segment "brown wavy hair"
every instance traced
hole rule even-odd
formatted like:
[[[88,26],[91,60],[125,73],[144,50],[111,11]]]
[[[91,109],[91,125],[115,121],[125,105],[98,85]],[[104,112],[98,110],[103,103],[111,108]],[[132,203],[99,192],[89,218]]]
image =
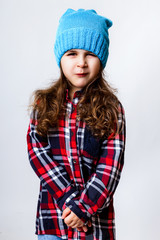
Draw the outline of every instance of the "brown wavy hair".
[[[116,90],[111,87],[104,78],[104,74],[102,68],[95,81],[84,88],[83,93],[79,101],[77,108],[78,113],[77,118],[83,120],[93,135],[101,139],[109,136],[111,134],[113,138],[119,132],[118,123],[118,109],[119,103],[118,99],[115,94]],[[66,95],[66,90],[70,87],[61,69],[60,70],[60,78],[55,82],[48,88],[41,90],[36,90],[34,93],[34,98],[33,102],[30,106],[32,110],[37,111],[37,120],[38,122],[36,131],[42,136],[46,135],[50,127],[58,127],[58,118],[65,114],[66,107],[65,103]]]

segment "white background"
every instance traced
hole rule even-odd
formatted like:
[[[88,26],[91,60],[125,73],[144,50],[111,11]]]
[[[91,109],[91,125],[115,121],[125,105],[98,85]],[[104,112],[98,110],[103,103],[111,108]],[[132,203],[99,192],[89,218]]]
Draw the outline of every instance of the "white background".
[[[110,53],[106,71],[108,81],[119,90],[118,96],[125,108],[127,124],[127,139],[125,165],[120,183],[115,195],[115,200],[117,235],[117,240],[160,240],[160,158],[159,154],[160,144],[160,126],[159,122],[160,112],[160,96],[159,92],[160,84],[160,13],[160,5],[158,0],[136,0],[132,1],[124,0],[101,1],[83,0],[79,1],[71,0],[0,0],[0,98],[0,136],[0,172],[0,240],[36,240],[34,225],[39,187],[39,181],[29,164],[26,145],[26,133],[29,121],[27,107],[31,94],[35,89],[48,86],[50,82],[58,77],[59,70],[56,64],[53,52],[53,45],[59,18],[67,8],[79,9],[77,8],[95,9],[98,13],[107,17],[113,21],[113,25],[110,29]]]

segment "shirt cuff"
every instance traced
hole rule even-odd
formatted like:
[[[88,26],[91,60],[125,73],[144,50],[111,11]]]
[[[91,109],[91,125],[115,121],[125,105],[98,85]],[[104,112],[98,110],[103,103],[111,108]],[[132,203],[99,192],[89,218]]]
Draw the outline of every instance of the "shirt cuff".
[[[90,219],[91,215],[90,213],[86,211],[87,212],[83,212],[78,206],[75,202],[75,200],[70,200],[70,201],[65,203],[65,206],[69,207],[73,213],[74,212],[86,225],[88,221]]]
[[[71,199],[72,194],[74,198],[76,195],[77,197],[78,192],[76,188],[77,187],[71,187],[71,189],[64,193],[62,197],[61,197],[56,200],[58,205],[61,210],[64,210],[66,207],[66,201],[67,199]]]

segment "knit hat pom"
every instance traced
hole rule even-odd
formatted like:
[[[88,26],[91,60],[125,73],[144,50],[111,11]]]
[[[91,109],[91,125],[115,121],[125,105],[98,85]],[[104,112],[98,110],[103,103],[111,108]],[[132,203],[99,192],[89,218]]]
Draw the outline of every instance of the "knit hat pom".
[[[108,55],[109,39],[108,34],[108,30],[112,25],[112,21],[104,17],[97,14],[94,9],[88,10],[80,9],[76,11],[69,8],[61,17],[59,22],[59,26],[57,30],[56,39],[54,47],[54,50],[58,66],[60,67],[61,58],[65,52],[71,49],[82,49],[93,52],[100,60],[104,69],[107,61]]]

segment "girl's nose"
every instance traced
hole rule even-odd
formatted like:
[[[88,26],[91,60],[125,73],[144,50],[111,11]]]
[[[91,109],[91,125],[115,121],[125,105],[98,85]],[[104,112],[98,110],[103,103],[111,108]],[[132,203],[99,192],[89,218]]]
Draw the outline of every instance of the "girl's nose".
[[[87,66],[87,62],[85,56],[79,56],[77,60],[77,67],[81,67],[82,68]]]

